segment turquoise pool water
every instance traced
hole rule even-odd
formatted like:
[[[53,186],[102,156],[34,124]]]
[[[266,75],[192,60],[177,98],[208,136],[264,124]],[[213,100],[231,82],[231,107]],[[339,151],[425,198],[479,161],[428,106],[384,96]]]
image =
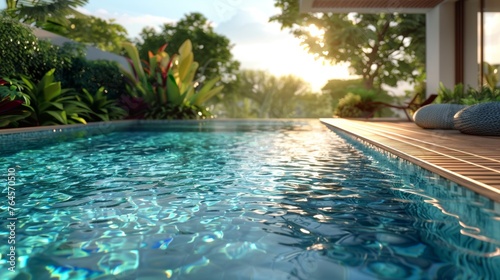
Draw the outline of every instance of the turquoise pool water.
[[[464,189],[436,176],[359,144],[329,130],[317,121],[277,121],[273,122],[212,122],[128,131],[121,131],[32,148],[2,156],[0,163],[5,175],[1,207],[0,279],[494,279],[500,275],[500,216],[491,202],[478,196],[467,197]],[[11,272],[9,236],[15,235],[15,269]],[[15,196],[8,199],[8,172],[15,177]],[[9,201],[15,201],[14,213],[8,212]],[[9,228],[14,220],[15,229]]]

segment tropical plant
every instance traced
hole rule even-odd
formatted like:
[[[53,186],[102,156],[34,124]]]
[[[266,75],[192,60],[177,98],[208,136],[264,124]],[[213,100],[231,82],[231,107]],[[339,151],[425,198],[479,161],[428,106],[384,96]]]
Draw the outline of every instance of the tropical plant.
[[[4,99],[0,99],[0,127],[5,127],[9,126],[16,127],[18,126],[18,122],[25,119],[31,115],[30,111],[24,105],[22,100],[13,100],[7,97],[2,98]]]
[[[142,63],[139,57],[137,48],[132,43],[123,43],[124,47],[130,59],[129,60],[133,73],[126,71],[123,72],[131,83],[131,85],[127,87],[127,91],[132,97],[141,99],[148,104],[148,111],[143,114],[145,118],[163,119],[176,118],[190,118],[207,117],[210,113],[203,107],[203,103],[214,96],[222,90],[224,86],[215,86],[220,79],[219,77],[212,78],[202,85],[198,85],[194,80],[195,74],[198,67],[198,63],[194,61],[194,56],[192,50],[192,45],[190,40],[186,40],[179,49],[178,53],[171,56],[164,51],[166,46],[162,46],[155,55],[149,51],[149,61]],[[198,86],[198,91],[194,88]]]
[[[26,104],[29,105],[30,101],[29,97],[27,94],[23,93],[24,86],[24,82],[21,80],[16,79],[12,78],[2,77],[4,78],[0,78],[0,98],[4,98],[7,97],[12,100],[16,99],[21,101]]]
[[[480,103],[495,101],[500,101],[500,88],[496,88],[488,86],[483,86],[478,89],[473,88],[469,86],[466,91],[463,85],[459,84],[455,85],[453,89],[449,89],[442,83],[440,83],[440,87],[438,91],[437,103],[447,103],[467,105],[472,105]]]
[[[453,89],[450,89],[446,87],[443,83],[440,83],[438,91],[438,96],[436,102],[437,103],[444,103],[461,104],[461,100],[466,97],[466,93],[464,90],[464,86],[460,83],[455,85]]]
[[[207,18],[200,13],[193,12],[186,15],[178,21],[174,23],[166,23],[158,29],[151,27],[147,27],[142,30],[136,43],[141,59],[149,60],[149,50],[157,50],[167,42],[169,43],[164,50],[168,53],[175,53],[188,38],[192,44],[192,50],[194,57],[196,57],[200,67],[200,71],[196,73],[195,80],[198,81],[209,80],[217,76],[221,77],[221,81],[225,86],[225,91],[232,88],[234,82],[236,82],[236,77],[240,64],[238,61],[234,60],[231,50],[233,46],[230,41],[226,36],[216,33],[213,26]]]
[[[76,96],[77,100],[81,102],[87,106],[91,110],[88,112],[86,112],[79,114],[88,121],[92,122],[97,121],[106,121],[122,119],[127,113],[124,109],[119,106],[117,101],[108,99],[105,93],[105,87],[100,87],[95,94],[90,94],[86,89],[82,89],[83,93]]]
[[[36,83],[24,76],[20,77],[25,84],[24,89],[25,93],[30,97],[30,105],[33,109],[31,116],[28,120],[31,125],[48,125],[67,124],[82,123],[86,124],[86,122],[81,116],[81,115],[90,113],[91,110],[84,104],[78,101],[74,95],[70,95],[72,89],[61,89],[61,82],[54,82],[54,73],[55,69],[52,69],[47,72],[40,82]]]
[[[39,27],[47,27],[52,30],[57,30],[57,28],[65,27],[68,28],[69,26],[68,16],[79,17],[83,17],[86,16],[76,10],[77,7],[81,7],[88,3],[88,0],[40,0],[36,1],[32,0],[6,0],[6,8],[3,13],[24,23],[33,24]]]
[[[484,69],[483,74],[484,86],[488,86],[492,89],[497,88],[499,85],[499,79],[498,68],[486,62],[484,62]]]
[[[467,96],[461,99],[461,104],[468,105],[473,105],[475,104],[496,101],[500,101],[500,88],[494,88],[487,86],[483,86],[476,90],[477,89],[469,88],[467,91]]]
[[[18,122],[30,116],[29,97],[21,93],[20,90],[22,90],[22,82],[14,79],[2,78],[0,80],[0,127],[15,127],[20,126]]]

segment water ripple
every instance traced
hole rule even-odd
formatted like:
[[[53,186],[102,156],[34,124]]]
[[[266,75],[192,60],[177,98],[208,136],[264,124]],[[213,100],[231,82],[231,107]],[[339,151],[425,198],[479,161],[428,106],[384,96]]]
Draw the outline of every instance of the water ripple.
[[[487,279],[500,273],[499,216],[477,204],[441,191],[445,188],[423,174],[409,173],[354,147],[315,121],[249,126],[239,131],[217,126],[218,133],[188,129],[182,131],[123,132],[66,142],[41,149],[21,151],[6,160],[15,163],[19,178],[17,244],[20,277],[28,275],[37,279],[135,279],[139,277],[185,279],[206,279],[208,274],[214,279],[234,279],[242,275],[268,279],[328,279],[332,277],[358,279]],[[1,236],[8,237],[5,206],[1,206],[2,227]],[[466,207],[471,216],[465,216],[459,207]],[[1,248],[5,253],[9,249],[3,244]],[[1,279],[10,278],[1,272]]]

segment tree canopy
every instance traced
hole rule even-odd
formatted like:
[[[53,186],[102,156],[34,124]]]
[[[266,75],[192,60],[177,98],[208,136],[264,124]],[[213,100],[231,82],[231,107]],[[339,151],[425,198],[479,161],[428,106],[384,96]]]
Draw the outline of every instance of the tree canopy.
[[[5,12],[10,16],[28,24],[34,24],[39,27],[47,24],[51,24],[63,26],[68,26],[69,24],[67,17],[69,15],[76,17],[85,16],[75,9],[88,3],[88,0],[41,0],[37,1],[29,0],[6,0],[6,7]]]
[[[127,34],[127,30],[122,25],[115,23],[113,19],[107,20],[92,16],[84,18],[73,18],[69,19],[70,23],[70,28],[61,32],[60,34],[68,38],[78,42],[85,43],[105,51],[121,54],[122,50],[122,42],[128,41]]]
[[[281,14],[273,16],[270,20],[281,23],[282,28],[288,28],[302,43],[308,50],[319,58],[323,58],[334,63],[348,62],[354,74],[361,76],[367,89],[378,89],[383,84],[395,87],[398,81],[413,81],[424,72],[425,48],[425,14],[367,14],[299,13],[299,1],[293,0],[275,0],[275,6],[281,9]]]
[[[222,116],[233,118],[308,118],[331,117],[333,112],[329,95],[323,94],[312,93],[310,89],[310,85],[302,79],[293,75],[277,76],[262,70],[243,70],[240,72],[239,87],[238,91],[234,94],[223,100],[220,104],[224,108],[217,108]]]
[[[107,20],[92,16],[85,15],[77,11],[77,7],[83,6],[88,3],[88,0],[41,0],[37,1],[21,0],[6,0],[7,8],[2,12],[6,15],[21,22],[32,25],[82,43],[96,47],[102,50],[120,54],[122,49],[121,44],[122,41],[127,41],[127,32],[125,28],[111,20]]]

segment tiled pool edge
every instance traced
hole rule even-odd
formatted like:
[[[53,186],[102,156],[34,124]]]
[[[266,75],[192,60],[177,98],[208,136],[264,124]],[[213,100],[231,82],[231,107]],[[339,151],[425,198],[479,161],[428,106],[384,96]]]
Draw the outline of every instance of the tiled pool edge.
[[[110,133],[116,131],[123,129],[127,129],[132,126],[138,121],[135,120],[127,120],[123,121],[100,122],[85,124],[63,125],[34,127],[23,128],[3,129],[0,130],[0,151],[2,154],[13,153],[36,146],[45,145],[61,141]]]
[[[333,131],[340,131],[357,139],[356,140],[390,153],[404,160],[406,160],[424,169],[436,174],[468,189],[478,195],[481,195],[495,202],[496,207],[494,208],[500,207],[500,195],[498,192],[494,192],[478,183],[465,177],[433,164],[421,159],[412,156],[402,151],[380,142],[369,138],[344,128],[337,126],[333,123],[328,121],[328,119],[319,119],[325,126]]]
[[[126,120],[103,122],[97,122],[85,124],[61,125],[0,129],[0,155],[15,153],[25,149],[47,145],[61,141],[106,134],[122,130],[153,130],[162,129],[168,127],[182,126],[186,124],[199,124],[201,128],[205,124],[213,122],[224,123],[245,122],[245,120],[225,119],[184,120],[136,120]],[[262,120],[265,121],[276,121],[274,120]]]

